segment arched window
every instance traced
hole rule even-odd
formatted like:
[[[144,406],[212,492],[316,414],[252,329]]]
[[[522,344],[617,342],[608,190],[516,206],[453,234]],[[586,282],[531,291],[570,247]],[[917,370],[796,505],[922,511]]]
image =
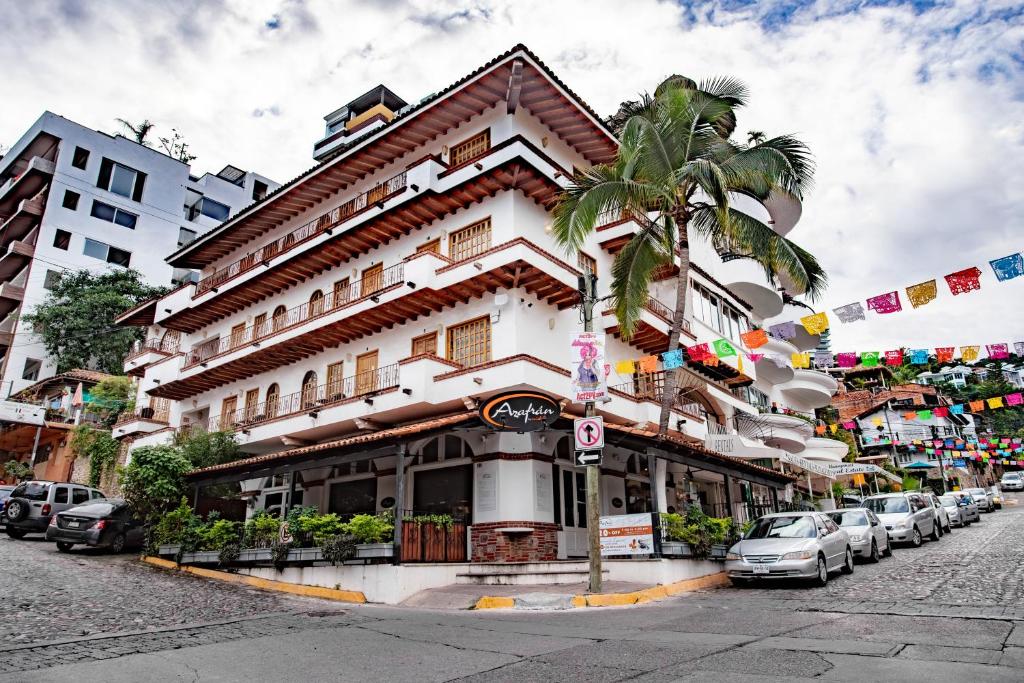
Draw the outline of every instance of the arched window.
[[[176,353],[179,347],[180,341],[180,332],[176,330],[166,330],[163,335],[160,347],[162,351],[169,353]]]
[[[286,306],[280,305],[274,309],[272,317],[272,328],[274,332],[281,329],[286,325],[287,311]]]
[[[315,372],[309,370],[303,378],[301,394],[301,403],[304,410],[315,406],[317,397],[317,376]]]
[[[309,301],[309,317],[314,317],[323,313],[325,308],[324,303],[324,293],[320,290],[315,290],[311,295]]]
[[[274,383],[267,389],[265,407],[265,413],[269,419],[277,416],[279,412],[278,405],[280,394],[279,385]]]

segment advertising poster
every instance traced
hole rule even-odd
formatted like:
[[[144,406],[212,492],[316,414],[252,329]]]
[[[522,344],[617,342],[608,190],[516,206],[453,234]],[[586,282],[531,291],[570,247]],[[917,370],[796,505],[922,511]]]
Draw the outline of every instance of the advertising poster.
[[[580,332],[572,334],[570,363],[571,379],[571,391],[574,402],[597,401],[607,396],[607,377],[605,361],[605,337],[604,333]]]
[[[640,513],[627,515],[605,516],[600,517],[600,547],[602,556],[638,555],[654,553],[653,521],[651,513]]]

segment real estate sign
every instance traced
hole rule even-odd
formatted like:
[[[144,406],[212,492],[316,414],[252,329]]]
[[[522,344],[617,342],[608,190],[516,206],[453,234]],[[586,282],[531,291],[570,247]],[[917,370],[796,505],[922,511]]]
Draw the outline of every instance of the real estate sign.
[[[570,368],[571,374],[571,395],[574,402],[596,401],[607,397],[607,374],[605,364],[605,337],[603,333],[579,332],[573,334],[571,340]]]
[[[601,516],[599,527],[601,556],[609,556],[649,554],[654,552],[653,520],[651,513],[610,516]]]
[[[45,422],[45,406],[27,404],[13,401],[0,400],[0,422],[8,422],[26,424],[39,426],[43,426]]]

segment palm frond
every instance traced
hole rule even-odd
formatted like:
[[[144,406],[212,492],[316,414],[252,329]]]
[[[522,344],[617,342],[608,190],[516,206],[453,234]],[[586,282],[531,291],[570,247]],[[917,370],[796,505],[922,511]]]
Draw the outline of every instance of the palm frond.
[[[698,85],[697,89],[719,99],[726,101],[733,108],[744,106],[749,98],[749,89],[743,82],[736,78],[725,76],[719,76],[701,81]]]
[[[620,332],[625,339],[629,339],[632,335],[649,296],[649,288],[654,270],[670,262],[673,251],[665,251],[665,235],[663,231],[664,223],[652,222],[634,236],[617,255],[613,264],[611,290]]]

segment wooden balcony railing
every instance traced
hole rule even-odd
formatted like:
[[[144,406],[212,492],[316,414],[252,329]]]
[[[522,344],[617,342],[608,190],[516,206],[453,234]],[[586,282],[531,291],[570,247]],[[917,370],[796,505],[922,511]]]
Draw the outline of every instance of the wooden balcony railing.
[[[178,339],[172,339],[150,338],[142,342],[126,356],[126,361],[132,360],[146,353],[153,352],[163,353],[169,355],[177,353],[180,343]]]
[[[287,330],[297,325],[373,296],[377,293],[403,281],[404,275],[404,263],[400,263],[383,270],[379,274],[355,281],[344,287],[327,293],[321,299],[304,303],[257,325],[252,325],[241,331],[224,337],[208,340],[192,348],[186,356],[183,369],[205,362],[250,343],[257,342]]]
[[[664,371],[657,371],[653,373],[638,374],[630,381],[609,387],[609,389],[625,395],[635,400],[644,400],[661,401],[664,385]],[[706,410],[698,403],[692,402],[688,403],[676,402],[675,410],[690,417],[704,420],[707,416]]]
[[[345,400],[398,386],[399,364],[390,365],[318,386],[307,387],[299,391],[251,406],[240,408],[232,412],[210,417],[207,424],[208,431],[235,431],[257,425],[271,420],[302,413],[308,413],[332,406]]]
[[[158,408],[146,407],[136,408],[133,412],[123,413],[119,416],[117,421],[114,426],[115,427],[141,419],[157,422],[165,423],[169,422],[169,406]]]
[[[406,188],[406,171],[380,183],[372,188],[359,194],[345,203],[313,219],[286,235],[254,251],[198,282],[193,296],[197,297],[250,270],[270,259],[286,252],[336,226],[378,203],[388,199]]]

